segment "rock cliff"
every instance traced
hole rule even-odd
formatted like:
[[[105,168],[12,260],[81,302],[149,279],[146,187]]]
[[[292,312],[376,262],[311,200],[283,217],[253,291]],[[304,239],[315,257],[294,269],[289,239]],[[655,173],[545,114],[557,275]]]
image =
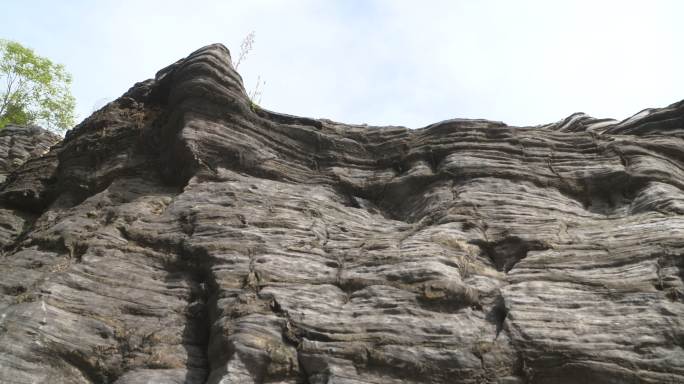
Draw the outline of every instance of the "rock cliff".
[[[224,46],[212,44],[161,70],[82,122],[51,150],[16,167],[0,187],[0,383],[346,383],[684,383],[684,102],[646,111],[621,122],[575,114],[558,123],[520,128],[485,120],[448,120],[420,129],[360,126],[273,113],[251,104]],[[28,133],[15,129],[0,133],[1,167],[11,158],[1,144],[5,137],[20,138]]]
[[[31,157],[37,157],[43,155],[49,150],[51,146],[59,142],[62,137],[36,126],[24,127],[9,125],[0,130],[0,184],[4,181],[9,173],[13,171]]]

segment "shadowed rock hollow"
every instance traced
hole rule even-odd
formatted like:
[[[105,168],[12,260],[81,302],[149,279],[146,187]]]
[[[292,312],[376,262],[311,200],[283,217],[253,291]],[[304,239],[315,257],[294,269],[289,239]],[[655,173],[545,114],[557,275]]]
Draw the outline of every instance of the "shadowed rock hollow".
[[[83,121],[47,153],[16,167],[0,187],[0,383],[507,383],[684,383],[684,103],[646,111],[621,122],[576,114],[556,124],[519,128],[484,120],[449,120],[420,129],[358,126],[273,113],[251,105],[225,47],[212,44],[164,69]],[[32,137],[20,128],[0,133],[0,151],[7,162],[5,138]]]

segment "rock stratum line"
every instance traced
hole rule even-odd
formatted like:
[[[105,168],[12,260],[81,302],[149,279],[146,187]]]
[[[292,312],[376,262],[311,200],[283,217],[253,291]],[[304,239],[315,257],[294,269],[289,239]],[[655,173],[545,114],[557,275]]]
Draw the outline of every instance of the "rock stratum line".
[[[14,128],[0,132],[0,169],[7,178],[0,186],[0,377],[1,383],[346,383],[684,383],[684,102],[646,111],[622,122],[575,114],[557,123],[531,127],[512,127],[496,121],[455,119],[416,129],[351,125],[274,113],[251,104],[225,47],[213,44],[195,52],[134,87],[71,130],[62,142],[42,131]]]

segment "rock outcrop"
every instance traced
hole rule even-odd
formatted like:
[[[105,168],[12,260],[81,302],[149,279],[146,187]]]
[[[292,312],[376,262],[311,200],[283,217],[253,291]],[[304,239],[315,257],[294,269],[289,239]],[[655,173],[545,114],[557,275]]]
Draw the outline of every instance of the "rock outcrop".
[[[683,383],[684,374],[684,102],[644,112],[620,123],[577,114],[555,124],[516,128],[487,120],[449,120],[420,129],[350,125],[279,114],[251,104],[224,46],[212,44],[164,69],[86,119],[46,154],[23,163],[0,187],[0,242],[0,382],[7,383],[571,383]]]
[[[49,150],[51,146],[59,142],[61,137],[37,126],[31,126],[25,127],[12,125],[8,125],[0,130],[0,184],[4,181],[9,173],[13,171],[31,157],[36,157],[45,154]]]

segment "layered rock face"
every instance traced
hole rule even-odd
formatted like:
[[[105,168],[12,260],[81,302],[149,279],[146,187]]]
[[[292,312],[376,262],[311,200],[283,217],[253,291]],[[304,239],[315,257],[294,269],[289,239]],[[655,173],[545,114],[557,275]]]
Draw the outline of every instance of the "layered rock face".
[[[59,142],[62,138],[55,134],[36,126],[25,127],[9,125],[0,130],[0,184],[4,181],[8,175],[31,157],[37,157],[47,153],[51,146]]]
[[[272,113],[251,104],[223,46],[212,44],[169,66],[84,121],[46,154],[23,163],[0,187],[0,241],[0,383],[510,383],[684,383],[684,103],[645,112],[620,123],[576,114],[556,124],[519,128],[484,120],[449,120],[420,129],[358,126]]]

